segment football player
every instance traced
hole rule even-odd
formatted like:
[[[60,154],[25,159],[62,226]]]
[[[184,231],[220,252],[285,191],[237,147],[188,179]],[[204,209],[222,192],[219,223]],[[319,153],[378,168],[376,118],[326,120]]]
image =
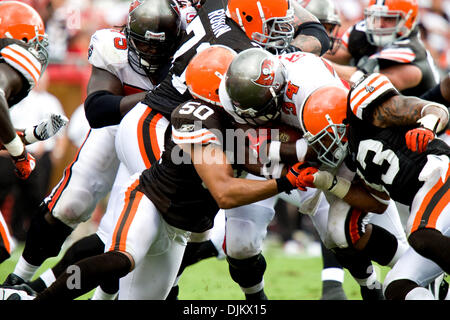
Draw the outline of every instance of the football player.
[[[301,124],[306,116],[310,119],[314,119],[313,113],[302,113],[302,107],[312,93],[324,86],[333,87],[338,89],[337,93],[344,94],[344,105],[346,96],[344,85],[334,71],[323,59],[311,54],[299,52],[279,56],[281,60],[286,67],[287,73],[282,106],[278,112],[281,122],[295,126],[301,130]],[[262,124],[268,120],[264,113],[264,109],[260,112],[262,116],[256,122],[252,117],[249,121],[246,117],[266,105],[262,94],[267,88],[254,83],[255,76],[250,72],[262,65],[268,65],[276,58],[255,50],[247,50],[246,53],[238,56],[228,70],[226,80],[221,86],[219,91],[224,108],[232,114],[238,123],[245,123]],[[392,266],[407,246],[396,208],[393,202],[389,202],[389,207],[384,216],[390,221],[389,231],[375,224],[367,227],[375,230],[370,237],[366,236],[359,244],[358,249],[363,253],[355,253],[352,249],[360,239],[368,223],[361,214],[352,220],[345,221],[351,224],[352,232],[357,234],[350,242],[345,235],[337,237],[331,244],[329,239],[321,238],[326,245],[342,248],[351,247],[347,250],[334,250],[340,253],[340,259],[353,255],[366,256],[384,265]],[[270,143],[268,149],[268,158],[276,163],[281,160],[286,163],[292,163],[293,159],[303,162],[305,155],[305,139],[300,139],[295,143],[286,144],[280,143]],[[367,258],[355,268],[356,264],[351,265],[349,269],[360,285],[363,299],[381,298],[381,287],[373,287],[375,281],[373,273],[367,274],[370,262]],[[381,239],[392,245],[388,251],[381,253],[373,249],[373,243],[377,243]],[[328,165],[332,167],[338,167],[345,155],[345,146],[336,155],[339,159],[329,159]],[[339,96],[326,100],[327,96],[323,95],[323,101],[331,101],[330,108],[331,112],[336,104],[340,101]],[[317,214],[312,217],[319,225],[323,223]],[[313,214],[320,203],[316,201],[316,205],[312,205],[310,210]],[[341,207],[344,215],[349,209]],[[368,237],[371,245],[365,246]],[[250,97],[245,92],[254,92]],[[326,201],[318,196],[316,200]],[[374,211],[378,213],[379,207],[375,207]],[[308,198],[315,198],[314,194]],[[269,72],[267,78],[271,79]],[[334,225],[331,221],[327,224]],[[325,221],[325,231],[327,226]],[[342,115],[339,120],[343,119]]]
[[[48,119],[36,126],[23,130],[16,130],[11,122],[8,110],[28,95],[29,91],[35,87],[48,62],[48,53],[46,48],[48,44],[43,22],[39,14],[30,6],[17,1],[1,1],[0,6],[0,137],[1,149],[6,149],[14,163],[17,176],[22,179],[27,179],[35,167],[35,158],[26,150],[25,145],[48,138],[53,135],[67,122],[66,118],[60,115],[50,115]],[[9,258],[13,246],[13,242],[9,234],[8,228],[0,213],[0,263]]]
[[[106,253],[81,260],[74,265],[80,268],[81,284],[79,288],[68,288],[67,281],[68,273],[62,274],[49,288],[38,294],[35,300],[64,299],[72,299],[90,290],[104,281],[131,275],[130,271],[134,269],[132,277],[128,286],[120,286],[119,299],[165,299],[176,276],[188,239],[192,232],[200,234],[212,227],[214,217],[220,208],[231,208],[247,204],[273,196],[280,192],[293,190],[298,164],[294,166],[282,178],[259,181],[239,178],[239,174],[235,175],[234,170],[249,170],[244,163],[239,162],[235,147],[240,148],[227,140],[237,137],[226,130],[234,129],[230,118],[220,104],[217,93],[220,80],[217,75],[223,74],[236,54],[232,49],[218,45],[213,45],[199,53],[192,59],[194,68],[206,65],[204,70],[194,71],[194,75],[203,75],[204,78],[212,81],[209,91],[191,92],[197,99],[192,99],[182,104],[172,112],[172,123],[165,136],[164,149],[160,160],[144,171],[133,176],[127,188],[123,190],[120,206],[116,207],[117,220],[114,232],[109,236]],[[282,91],[282,87],[277,85],[284,81],[283,74],[279,73],[273,87],[278,93]],[[279,101],[275,95],[271,103],[277,109]],[[10,289],[2,289],[4,294]],[[190,63],[186,75],[190,72]]]
[[[429,290],[423,287],[443,272],[450,272],[450,260],[447,253],[450,246],[448,234],[450,220],[449,209],[449,182],[450,170],[449,163],[450,147],[440,139],[431,139],[421,150],[417,149],[414,143],[408,143],[408,136],[419,136],[424,129],[434,132],[444,129],[449,119],[448,109],[443,105],[413,97],[402,96],[385,76],[375,73],[362,79],[352,89],[349,95],[347,112],[348,130],[347,135],[350,154],[345,160],[364,182],[364,188],[368,190],[383,204],[390,198],[410,207],[410,214],[407,224],[408,241],[412,248],[404,253],[385,279],[384,290],[387,299],[435,299]],[[301,185],[317,187],[324,190],[340,190],[334,194],[354,205],[349,197],[354,184],[347,179],[333,176],[333,174],[315,169],[311,169],[300,178]]]
[[[397,89],[404,95],[419,96],[436,85],[439,81],[439,74],[431,56],[424,46],[419,37],[418,22],[418,14],[419,8],[417,0],[371,0],[365,10],[365,19],[348,29],[342,37],[342,44],[336,54],[328,57],[331,61],[336,62],[334,66],[339,75],[345,80],[352,82],[351,76],[358,78],[357,70],[362,73],[379,72],[387,76]]]
[[[64,171],[63,177],[39,208],[39,213],[34,216],[27,237],[24,250],[14,270],[4,282],[5,286],[17,285],[29,280],[42,263],[48,258],[58,254],[64,241],[77,225],[89,218],[98,201],[107,195],[111,188],[113,194],[111,202],[115,198],[114,193],[118,191],[129,175],[124,169],[119,169],[114,143],[117,126],[124,114],[145,96],[145,92],[153,89],[166,74],[170,64],[170,59],[177,45],[181,32],[180,19],[175,9],[177,4],[167,0],[159,0],[150,2],[135,1],[131,4],[128,22],[123,30],[105,29],[95,32],[91,39],[88,56],[92,71],[88,87],[88,96],[84,104],[87,117],[92,128],[87,135],[74,160]],[[68,254],[79,255],[84,251],[98,253],[103,252],[104,245],[100,237],[95,234],[86,239]],[[34,284],[34,290],[39,291],[53,281],[62,268],[57,265],[42,278]],[[142,118],[142,123],[135,128],[137,134],[145,135],[149,119]],[[136,161],[144,162],[155,157],[151,151],[143,150]],[[155,126],[168,124],[154,121]],[[149,10],[157,7],[159,10]]]

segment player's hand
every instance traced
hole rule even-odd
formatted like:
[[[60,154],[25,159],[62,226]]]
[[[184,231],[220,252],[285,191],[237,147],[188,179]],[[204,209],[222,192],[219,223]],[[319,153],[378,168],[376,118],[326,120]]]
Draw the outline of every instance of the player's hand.
[[[317,168],[313,167],[306,167],[301,170],[296,180],[296,186],[301,190],[306,190],[306,187],[311,187],[316,188],[318,187],[314,184],[315,178],[315,174],[319,171]]]
[[[25,150],[23,154],[17,157],[15,157],[11,156],[13,162],[15,166],[15,172],[16,174],[19,178],[24,180],[28,178],[34,169],[36,165],[36,161],[34,157],[29,153]]]
[[[308,165],[303,162],[299,162],[289,168],[288,172],[286,175],[287,180],[288,180],[295,190],[295,188],[297,188],[303,191],[306,191],[306,187],[297,184],[297,180],[300,174]]]
[[[406,145],[411,151],[421,153],[425,151],[429,142],[435,138],[435,133],[431,130],[423,127],[419,127],[408,131],[405,135]]]
[[[69,122],[68,118],[63,115],[59,114],[49,114],[46,119],[44,119],[38,124],[32,127],[25,129],[25,136],[26,144],[36,143],[34,142],[46,140],[52,137],[63,127]]]

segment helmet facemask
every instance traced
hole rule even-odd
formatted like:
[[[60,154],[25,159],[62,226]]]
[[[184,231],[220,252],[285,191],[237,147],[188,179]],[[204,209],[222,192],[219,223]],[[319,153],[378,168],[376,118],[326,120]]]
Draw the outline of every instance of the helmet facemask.
[[[376,46],[383,47],[390,43],[402,38],[406,38],[412,32],[405,25],[406,22],[410,17],[412,10],[406,16],[403,11],[395,10],[390,10],[385,6],[380,6],[374,5],[365,10],[365,20],[367,31],[366,33],[369,43]],[[383,27],[383,24],[388,25],[388,27]]]
[[[144,76],[149,76],[158,77],[161,70],[169,62],[178,42],[177,40],[167,38],[164,32],[156,33],[147,30],[145,36],[140,35],[132,31],[127,26],[125,30],[128,46],[128,59],[134,71]]]
[[[41,73],[43,73],[47,67],[49,62],[49,54],[48,49],[47,49],[49,45],[48,36],[47,34],[39,34],[38,28],[36,26],[35,28],[36,36],[28,41],[27,44],[29,44],[31,48],[35,50],[37,52],[33,53],[40,62],[42,66]]]
[[[276,120],[280,116],[281,112],[280,112],[283,101],[284,90],[284,86],[276,93],[273,88],[269,88],[269,92],[270,92],[272,96],[269,100],[264,106],[252,107],[248,108],[239,106],[238,102],[232,101],[233,108],[237,115],[251,125],[262,125],[268,122]]]
[[[329,54],[334,55],[337,51],[339,48],[341,43],[341,39],[338,35],[340,24],[339,24],[335,22],[324,22],[320,21],[325,28],[329,37],[331,44],[330,43],[330,48],[328,52]]]
[[[292,9],[288,9],[285,17],[276,17],[270,18],[266,20],[263,11],[259,2],[256,2],[261,16],[262,24],[262,33],[258,32],[254,32],[252,35],[252,40],[256,42],[260,45],[265,49],[270,49],[276,52],[280,52],[287,48],[293,39],[295,30],[292,23],[294,22],[294,12]]]
[[[304,134],[304,138],[308,141],[309,144],[317,154],[318,160],[326,166],[333,168],[338,168],[348,154],[346,133],[347,129],[345,124],[335,124],[327,113],[326,118],[329,124],[315,135],[308,131]]]

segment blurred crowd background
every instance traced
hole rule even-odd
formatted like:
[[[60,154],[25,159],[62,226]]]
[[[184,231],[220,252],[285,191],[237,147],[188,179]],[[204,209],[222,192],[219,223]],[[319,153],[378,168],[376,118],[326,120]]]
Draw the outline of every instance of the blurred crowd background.
[[[87,53],[91,35],[98,29],[124,25],[131,0],[21,0],[36,9],[43,18],[49,38],[50,63],[43,82],[24,103],[40,106],[31,109],[36,115],[29,115],[29,121],[35,121],[49,105],[55,113],[58,110],[70,118],[69,126],[52,140],[34,147],[42,166],[39,170],[33,186],[26,185],[11,175],[13,170],[6,165],[10,160],[4,157],[5,165],[1,165],[0,176],[7,177],[0,180],[0,209],[11,227],[13,236],[20,241],[24,241],[30,217],[34,213],[36,206],[59,180],[66,165],[72,161],[89,127],[84,117],[82,103],[86,96],[86,88],[90,74],[90,66],[87,59]],[[433,57],[442,74],[450,72],[450,0],[418,0],[420,7],[420,24],[422,39]],[[269,234],[275,235],[285,245],[286,253],[296,253],[310,250],[320,255],[320,249],[317,244],[317,239],[310,221],[307,217],[298,214],[296,208],[289,204],[280,201],[277,205],[278,214],[270,227]],[[339,30],[340,35],[354,24],[364,18],[364,10],[369,0],[334,0],[340,13],[342,24]],[[104,208],[103,202],[90,222],[91,228],[95,228]],[[316,243],[314,247],[308,249],[308,243]]]

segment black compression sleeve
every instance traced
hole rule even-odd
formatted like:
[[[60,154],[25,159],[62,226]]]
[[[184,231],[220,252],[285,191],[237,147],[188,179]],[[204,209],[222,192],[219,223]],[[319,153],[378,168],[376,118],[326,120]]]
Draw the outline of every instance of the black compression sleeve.
[[[440,103],[450,108],[450,104],[442,95],[440,84],[434,87],[426,92],[422,95],[419,97],[422,99],[435,102],[438,103]]]
[[[91,93],[86,99],[84,105],[86,117],[89,123],[92,128],[99,128],[107,126],[119,124],[121,120],[120,103],[123,97],[121,96],[115,95],[108,91],[102,90]]]
[[[294,36],[294,38],[301,34],[309,36],[312,36],[316,38],[320,41],[321,45],[321,51],[320,55],[322,55],[326,52],[331,48],[331,42],[329,37],[324,27],[321,23],[317,22],[309,21],[311,22],[306,22],[300,25]]]

